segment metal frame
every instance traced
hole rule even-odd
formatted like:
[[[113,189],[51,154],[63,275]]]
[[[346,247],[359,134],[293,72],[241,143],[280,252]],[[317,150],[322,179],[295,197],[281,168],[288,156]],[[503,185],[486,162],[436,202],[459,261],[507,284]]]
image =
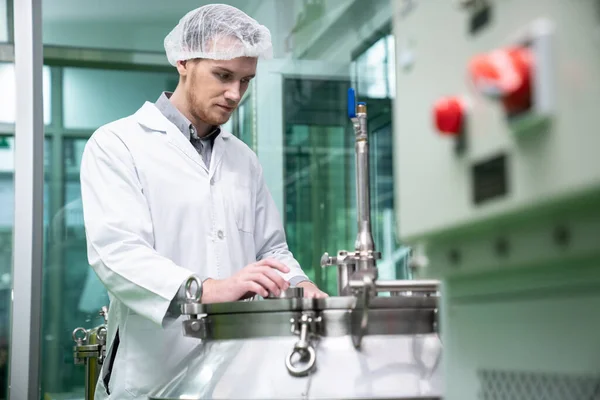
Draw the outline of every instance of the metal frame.
[[[14,26],[16,79],[18,90],[16,94],[17,100],[16,126],[19,132],[15,137],[15,218],[13,240],[13,299],[11,320],[9,398],[16,399],[38,400],[40,396],[41,300],[43,258],[43,181],[44,165],[38,161],[43,160],[44,140],[43,99],[42,94],[43,88],[42,11],[41,0],[20,0],[14,3]]]
[[[44,65],[63,67],[77,67],[107,69],[130,70],[142,71],[147,70],[155,72],[165,71],[172,72],[173,68],[168,62],[162,53],[134,51],[106,50],[102,49],[76,48],[57,46],[51,46],[45,45],[43,49]],[[0,61],[7,62],[14,62],[14,45],[11,43],[0,43]]]

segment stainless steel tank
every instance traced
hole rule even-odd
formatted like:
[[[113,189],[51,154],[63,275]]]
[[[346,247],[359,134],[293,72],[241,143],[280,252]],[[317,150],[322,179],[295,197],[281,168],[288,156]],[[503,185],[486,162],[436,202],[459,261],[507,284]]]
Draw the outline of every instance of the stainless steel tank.
[[[191,302],[183,306],[183,312],[190,317],[184,323],[184,335],[200,339],[198,345],[173,373],[172,377],[150,393],[149,400],[186,399],[190,400],[215,399],[440,399],[442,394],[442,377],[440,365],[442,347],[437,332],[437,315],[438,299],[435,290],[408,293],[409,288],[406,284],[402,295],[390,297],[377,297],[370,299],[367,310],[359,297],[349,296],[314,299],[295,297],[207,305]]]
[[[332,258],[326,252],[321,259],[322,267],[333,266],[338,267],[338,296],[324,299],[304,299],[301,288],[293,288],[277,298],[204,305],[188,290],[188,302],[182,305],[182,314],[188,317],[183,323],[184,336],[198,338],[198,345],[169,377],[149,394],[150,400],[252,399],[438,399],[442,397],[442,376],[441,369],[442,345],[438,335],[438,281],[378,281],[377,264],[380,254],[376,251],[371,232],[369,188],[369,156],[366,103],[356,103],[354,92],[351,88],[348,98],[348,115],[352,122],[355,133],[357,204],[357,236],[354,251],[340,251]],[[383,292],[391,293],[389,297],[379,296]],[[190,280],[188,289],[194,285]]]

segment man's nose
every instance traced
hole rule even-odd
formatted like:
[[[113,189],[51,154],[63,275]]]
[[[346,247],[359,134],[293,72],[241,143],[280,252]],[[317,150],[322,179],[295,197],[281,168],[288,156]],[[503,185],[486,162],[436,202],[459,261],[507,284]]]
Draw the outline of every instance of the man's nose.
[[[228,88],[225,93],[225,98],[228,102],[237,104],[240,100],[241,99],[240,92],[240,84],[236,82],[236,83],[231,84]]]

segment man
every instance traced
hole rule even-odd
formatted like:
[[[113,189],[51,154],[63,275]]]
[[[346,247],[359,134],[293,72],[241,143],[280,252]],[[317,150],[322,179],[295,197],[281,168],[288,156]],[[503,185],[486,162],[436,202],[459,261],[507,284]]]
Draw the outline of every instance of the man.
[[[182,336],[177,303],[184,300],[184,283],[195,274],[203,282],[201,299],[203,303],[235,301],[254,294],[266,296],[271,292],[277,295],[291,285],[302,286],[307,297],[327,296],[310,282],[288,249],[280,216],[264,182],[262,170],[256,156],[244,143],[220,128],[230,117],[255,74],[258,57],[270,57],[271,43],[269,30],[239,10],[225,5],[209,5],[188,13],[165,39],[166,54],[181,76],[175,93],[163,93],[156,103],[146,103],[133,115],[101,127],[92,136],[86,146],[81,163],[82,198],[90,264],[110,294],[107,353],[95,398],[128,399],[145,397],[198,342]]]

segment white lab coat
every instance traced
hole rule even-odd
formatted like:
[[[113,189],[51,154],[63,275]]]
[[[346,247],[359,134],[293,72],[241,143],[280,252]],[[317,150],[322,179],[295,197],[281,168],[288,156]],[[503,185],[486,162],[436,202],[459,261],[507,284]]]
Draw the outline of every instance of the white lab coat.
[[[100,378],[96,393],[97,399],[119,399],[146,398],[145,394],[170,375],[171,369],[199,341],[182,336],[181,319],[171,323],[164,318],[170,304],[182,284],[192,273],[217,279],[228,277],[248,264],[264,258],[275,258],[289,266],[291,271],[283,276],[288,280],[305,275],[288,249],[280,216],[264,181],[261,167],[255,154],[240,140],[223,130],[214,143],[210,169],[206,169],[201,157],[183,134],[151,103],[145,103],[135,114],[102,127],[93,134],[85,148],[81,165],[81,184],[89,263],[109,291],[110,300],[107,355],[111,350],[117,328],[120,338],[109,384],[110,398]]]

